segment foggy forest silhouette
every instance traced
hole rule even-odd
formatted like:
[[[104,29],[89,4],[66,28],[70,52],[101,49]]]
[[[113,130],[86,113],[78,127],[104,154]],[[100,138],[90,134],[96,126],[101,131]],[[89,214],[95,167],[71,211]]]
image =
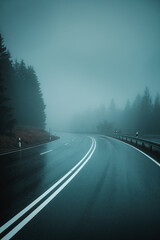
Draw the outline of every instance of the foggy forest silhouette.
[[[27,67],[22,59],[21,63],[17,62],[18,61],[13,62],[9,53],[4,44],[2,36],[0,34],[0,134],[10,134],[15,127],[27,126],[40,128],[44,129],[46,117],[45,112],[45,106],[39,82],[35,72],[32,66]]]
[[[82,114],[77,114],[72,122],[71,128],[78,132],[82,131],[83,132],[97,132],[103,134],[107,134],[112,135],[116,133],[122,134],[126,134],[135,135],[136,132],[139,132],[139,134],[160,134],[160,96],[158,92],[154,100],[152,100],[148,87],[146,87],[143,95],[138,94],[135,99],[132,103],[128,100],[124,109],[119,109],[113,99],[112,99],[109,107],[107,109],[104,104],[96,110],[94,109],[89,109]]]
[[[22,59],[20,63],[16,61],[13,62],[10,55],[5,46],[1,34],[0,37],[0,135],[11,133],[14,128],[18,126],[25,126],[38,127],[44,129],[46,124],[45,104],[38,79],[32,66],[27,67]],[[116,131],[120,133],[131,134],[135,133],[137,131],[143,134],[160,134],[160,97],[158,92],[153,101],[147,86],[142,96],[138,94],[133,103],[127,102],[125,107],[122,111],[116,107],[114,100],[112,100],[109,108],[107,109],[103,106],[97,110],[89,110],[82,114],[78,114],[73,120],[71,126],[71,131],[91,131],[106,134],[112,134]]]
[[[115,105],[116,104],[111,104],[111,106],[109,110],[108,109],[108,114],[111,122],[106,121],[99,123],[97,127],[99,132],[103,132],[108,133],[110,134],[114,132],[126,134],[136,134],[134,133],[138,132],[141,134],[159,134],[160,132],[160,97],[158,92],[153,102],[150,95],[148,87],[146,87],[143,95],[142,96],[138,94],[132,104],[128,100],[125,107],[123,110],[121,110],[117,109]]]

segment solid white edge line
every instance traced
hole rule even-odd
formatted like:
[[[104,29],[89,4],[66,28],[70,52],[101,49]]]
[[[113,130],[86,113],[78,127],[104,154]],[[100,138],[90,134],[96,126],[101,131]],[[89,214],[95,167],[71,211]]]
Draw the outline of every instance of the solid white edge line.
[[[43,155],[53,151],[54,150],[49,150],[47,151],[39,154],[42,155]]]
[[[0,240],[9,240],[11,238],[19,231],[35,216],[52,200],[68,185],[71,181],[80,171],[86,164],[89,161],[93,154],[96,148],[96,142],[94,139],[94,146],[91,153],[90,154],[84,162],[69,178],[49,197],[41,204],[31,213],[23,220],[14,228],[7,234]]]
[[[17,153],[23,151],[35,148],[40,147],[49,143],[50,143],[52,142],[48,142],[44,143],[30,147],[26,147],[26,148],[19,149],[4,153],[0,153],[0,156],[8,155],[13,153]]]
[[[34,206],[40,201],[47,195],[55,188],[66,178],[82,163],[89,154],[91,152],[93,145],[94,141],[95,141],[94,139],[90,137],[92,141],[91,147],[90,148],[86,154],[73,168],[60,179],[46,191],[31,203],[17,214],[3,225],[0,228],[0,234],[4,231],[16,221],[21,217]]]
[[[114,139],[118,141],[122,142],[122,143],[127,145],[138,151],[147,157],[156,164],[156,165],[160,167],[160,163],[159,163],[150,156],[144,152],[137,148],[127,143],[115,138],[110,137],[103,135],[107,138],[109,138]]]

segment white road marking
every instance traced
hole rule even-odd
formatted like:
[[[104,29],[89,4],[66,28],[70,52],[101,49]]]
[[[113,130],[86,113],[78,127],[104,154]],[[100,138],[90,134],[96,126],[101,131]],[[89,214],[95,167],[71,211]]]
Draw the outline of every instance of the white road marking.
[[[127,145],[133,148],[141,153],[147,157],[152,161],[158,166],[160,167],[160,163],[159,163],[150,156],[144,152],[137,148],[125,142],[121,141],[122,143]],[[108,138],[112,138],[113,139],[112,137],[104,136]],[[115,140],[120,141],[120,140],[114,138]]]
[[[65,143],[64,145],[67,146],[65,145],[69,145],[69,143]]]
[[[54,150],[49,150],[47,151],[39,154],[42,155],[43,155],[53,151]]]
[[[26,148],[19,149],[4,153],[1,153],[0,156],[6,155],[19,152],[31,149],[35,148],[40,147],[49,143],[50,143],[52,142],[47,142],[45,143],[44,143],[30,147],[26,147]]]
[[[68,185],[71,181],[81,170],[86,164],[89,160],[93,154],[96,148],[96,142],[94,139],[94,147],[91,153],[87,158],[83,164],[68,178],[56,191],[41,204],[31,213],[23,220],[14,228],[7,234],[0,240],[9,240],[11,238],[19,231],[35,216],[52,200]]]
[[[159,163],[147,154],[139,149],[131,145],[124,142],[122,143],[126,144],[135,149],[147,157],[151,160],[157,165],[160,167],[160,163]]]
[[[16,215],[2,226],[0,229],[0,233],[2,233],[4,231],[10,226],[14,223],[27,212],[33,207],[47,195],[63,181],[80,165],[87,157],[90,153],[93,147],[96,143],[94,139],[92,138],[91,138],[92,140],[92,144],[89,150],[86,154],[72,169],[59,180],[53,185],[45,192],[30,204]],[[5,238],[8,239],[10,238]],[[91,154],[93,154],[92,152]]]

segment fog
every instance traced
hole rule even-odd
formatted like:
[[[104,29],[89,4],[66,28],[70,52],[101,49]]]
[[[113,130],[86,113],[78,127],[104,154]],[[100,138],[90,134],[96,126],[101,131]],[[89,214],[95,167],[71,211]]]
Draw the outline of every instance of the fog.
[[[124,108],[128,99],[132,102],[138,93],[143,94],[145,87],[148,87],[153,98],[155,97],[160,88],[160,21],[160,2],[156,0],[151,1],[143,0],[132,1],[126,0],[91,1],[87,0],[26,0],[0,0],[0,31],[13,58],[19,61],[22,59],[29,65],[33,66],[40,82],[46,106],[47,122],[47,128],[58,129],[64,129],[73,122],[76,114],[83,114],[88,108],[91,111],[96,110],[100,107],[108,107],[112,99],[114,99],[118,108]]]

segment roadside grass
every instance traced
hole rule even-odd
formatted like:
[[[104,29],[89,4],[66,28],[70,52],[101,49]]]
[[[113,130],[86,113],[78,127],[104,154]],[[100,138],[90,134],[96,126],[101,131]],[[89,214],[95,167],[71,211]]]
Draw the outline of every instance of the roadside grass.
[[[22,148],[24,148],[40,144],[50,142],[48,141],[53,141],[59,138],[58,137],[52,135],[50,136],[49,132],[45,131],[46,130],[30,127],[18,127],[20,128],[16,128],[10,135],[0,135],[0,153],[6,152],[14,150],[19,149],[19,136],[21,139]]]

